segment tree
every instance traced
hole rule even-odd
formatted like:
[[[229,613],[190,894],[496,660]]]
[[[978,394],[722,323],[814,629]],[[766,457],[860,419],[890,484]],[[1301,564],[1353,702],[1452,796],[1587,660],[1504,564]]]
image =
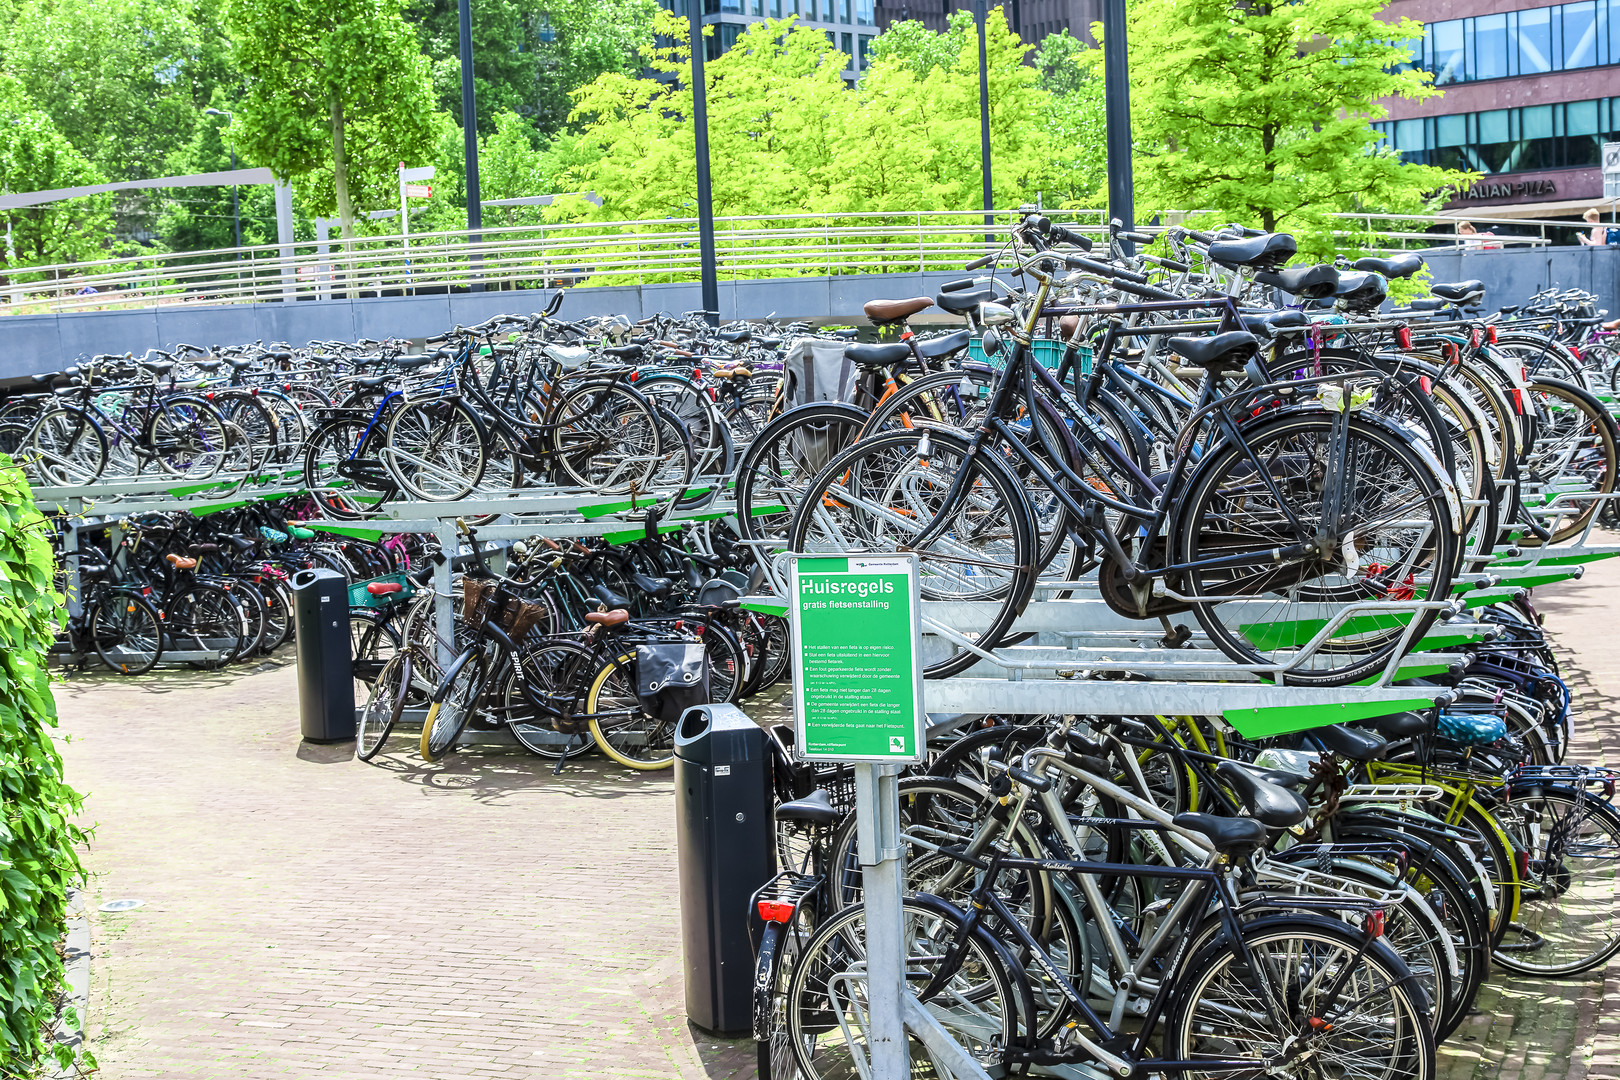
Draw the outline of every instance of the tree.
[[[1128,31],[1138,207],[1156,210],[1209,210],[1222,221],[1238,221],[1270,231],[1286,229],[1331,247],[1329,212],[1353,210],[1416,212],[1429,207],[1432,193],[1467,180],[1464,174],[1404,163],[1382,148],[1370,122],[1387,114],[1378,102],[1391,96],[1419,100],[1436,95],[1428,74],[1410,68],[1410,51],[1398,42],[1421,37],[1421,25],[1407,19],[1380,20],[1386,0],[1311,0],[1307,2],[1248,2],[1244,0],[1138,0],[1129,11]],[[1100,72],[1101,50],[1092,50],[1093,70]]]
[[[395,186],[392,177],[396,163],[419,164],[433,143],[433,111],[427,62],[418,50],[416,36],[400,15],[399,0],[231,0],[226,19],[247,91],[235,114],[241,130],[237,143],[246,158],[284,177],[303,177],[317,211],[330,213],[335,206],[344,238],[353,238],[356,206],[383,204]]]
[[[1095,50],[1065,31],[1045,37],[1034,60],[1040,87],[1048,94],[1044,119],[1051,146],[1050,163],[1041,178],[1041,189],[1052,206],[1093,207],[1106,203],[1106,127],[1104,81],[1099,72],[1094,72],[1086,57]]]
[[[30,102],[25,87],[11,75],[0,73],[0,128],[0,192],[28,192],[101,183],[105,179],[56,127],[49,116]],[[97,257],[112,235],[109,196],[101,195],[25,208],[0,210],[0,232],[5,234],[4,247],[0,251],[0,274],[10,277],[17,267],[76,261]]]

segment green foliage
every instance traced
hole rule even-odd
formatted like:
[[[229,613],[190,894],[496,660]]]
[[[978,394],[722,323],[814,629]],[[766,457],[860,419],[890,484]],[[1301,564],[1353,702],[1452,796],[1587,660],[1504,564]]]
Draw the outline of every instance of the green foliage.
[[[0,837],[0,1020],[0,1076],[27,1076],[47,1050],[48,1027],[54,1020],[63,967],[57,947],[64,930],[66,893],[85,879],[75,848],[86,836],[69,819],[81,809],[80,796],[65,783],[62,761],[49,734],[56,717],[46,669],[46,655],[62,616],[61,600],[54,588],[53,560],[45,521],[36,509],[22,472],[0,458],[0,643]]]
[[[50,116],[30,103],[26,89],[13,77],[0,72],[0,115],[10,122],[0,120],[0,190],[23,192],[100,183],[103,178],[52,122]],[[100,196],[78,201],[70,213],[64,213],[60,204],[0,211],[0,235],[10,226],[10,247],[0,248],[0,275],[10,276],[10,267],[51,264],[94,257],[102,237],[111,229],[110,197]]]
[[[905,20],[894,22],[869,44],[868,56],[870,62],[882,61],[907,67],[918,79],[926,78],[932,71],[954,67],[964,47],[977,48],[973,12],[963,9],[950,13],[946,32],[939,33],[929,30],[921,21]]]
[[[418,50],[416,37],[400,14],[399,0],[230,0],[226,21],[248,92],[236,111],[241,149],[250,161],[270,168],[279,176],[303,178],[302,192],[320,213],[337,212],[345,238],[353,235],[357,209],[386,206],[397,199],[396,164],[420,165],[434,133],[427,61]]]
[[[1045,125],[1052,144],[1051,156],[1040,187],[1046,205],[1073,208],[1093,208],[1106,204],[1106,128],[1104,82],[1099,71],[1094,72],[1088,58],[1092,49],[1065,31],[1045,37],[1034,59],[1040,86],[1046,92]]]
[[[1430,206],[1432,192],[1467,181],[1464,174],[1402,163],[1394,154],[1377,148],[1379,137],[1369,123],[1386,115],[1378,100],[1391,97],[1419,100],[1438,94],[1425,72],[1390,70],[1410,59],[1408,50],[1394,42],[1421,37],[1421,27],[1410,20],[1381,21],[1386,0],[1312,0],[1308,3],[1238,3],[1233,0],[1136,0],[1129,12],[1129,43],[1138,217],[1165,210],[1208,210],[1217,220],[1297,233],[1321,255],[1333,248],[1329,213],[1340,211],[1420,212]],[[1095,72],[1101,69],[1100,49],[1089,56]]]

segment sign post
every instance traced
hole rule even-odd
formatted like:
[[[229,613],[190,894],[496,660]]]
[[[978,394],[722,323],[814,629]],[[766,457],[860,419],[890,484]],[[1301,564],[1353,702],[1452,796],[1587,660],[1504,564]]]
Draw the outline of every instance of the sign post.
[[[919,581],[916,555],[794,556],[789,576],[797,753],[806,760],[855,762],[858,858],[862,865],[867,944],[867,1040],[872,1080],[903,1080],[910,1075],[906,1028],[906,999],[902,893],[904,879],[897,784],[899,765],[923,761],[926,747],[926,718],[923,712]]]
[[[413,197],[427,198],[431,196],[431,187],[415,181],[431,180],[435,174],[435,166],[427,166],[407,169],[404,162],[400,162],[398,168],[401,207],[400,211],[402,230],[402,248],[405,253],[405,262],[408,281],[410,274],[408,208],[408,198]]]

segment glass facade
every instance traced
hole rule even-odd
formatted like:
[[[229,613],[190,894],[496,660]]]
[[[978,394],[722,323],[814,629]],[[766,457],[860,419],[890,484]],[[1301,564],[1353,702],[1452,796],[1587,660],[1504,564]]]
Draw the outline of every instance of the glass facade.
[[[1414,57],[1411,65],[1433,72],[1435,85],[1527,75],[1620,63],[1620,0],[1581,0],[1577,3],[1429,23],[1425,26],[1423,39],[1406,42]]]
[[[1599,99],[1378,123],[1373,125],[1406,161],[1491,174],[1598,165],[1603,141],[1620,141],[1620,97]]]

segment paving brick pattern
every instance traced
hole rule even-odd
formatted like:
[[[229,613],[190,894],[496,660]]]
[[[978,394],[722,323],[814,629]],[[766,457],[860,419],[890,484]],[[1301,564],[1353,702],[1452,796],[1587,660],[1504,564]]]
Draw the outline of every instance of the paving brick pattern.
[[[442,766],[424,765],[400,738],[372,766],[353,760],[349,749],[315,747],[299,741],[294,668],[275,663],[215,674],[171,673],[140,680],[75,679],[58,688],[70,778],[87,796],[85,819],[97,827],[89,855],[94,903],[137,897],[146,905],[128,914],[95,913],[90,1038],[105,1080],[132,1077],[644,1077],[752,1077],[752,1043],[719,1041],[688,1026],[684,1017],[669,774],[633,775],[603,761],[570,766],[557,778],[521,751],[466,750]],[[1445,1080],[1620,1077],[1620,964],[1597,976],[1562,983],[1496,978],[1441,1056]],[[1620,560],[1591,568],[1585,581],[1537,595],[1580,685],[1580,752],[1588,761],[1620,759]]]

